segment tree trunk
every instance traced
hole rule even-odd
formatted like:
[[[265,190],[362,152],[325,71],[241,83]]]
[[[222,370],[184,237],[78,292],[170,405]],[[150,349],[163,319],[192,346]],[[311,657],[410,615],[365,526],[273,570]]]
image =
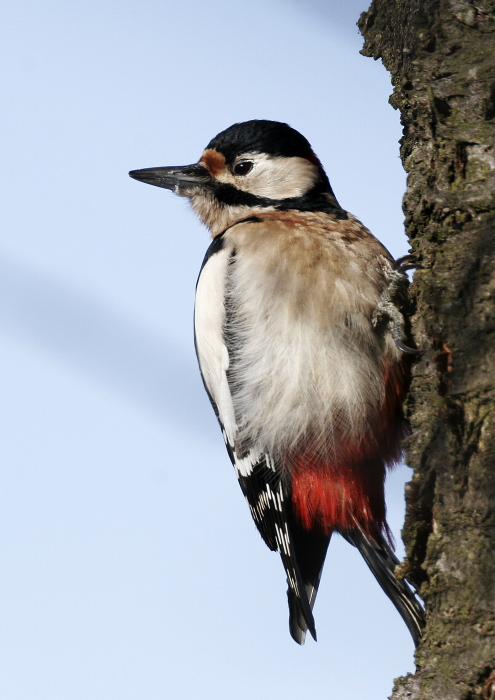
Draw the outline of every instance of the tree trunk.
[[[414,367],[407,409],[415,433],[406,442],[407,462],[414,470],[413,480],[406,488],[407,514],[403,533],[408,556],[400,570],[420,583],[428,620],[423,641],[417,653],[417,673],[396,680],[392,700],[488,700],[495,697],[495,178],[495,0],[375,0],[358,23],[366,42],[362,54],[382,59],[395,85],[391,103],[400,110],[404,129],[400,155],[409,178],[404,203],[407,233],[420,266],[411,288],[413,309],[412,326],[416,344],[424,351]]]

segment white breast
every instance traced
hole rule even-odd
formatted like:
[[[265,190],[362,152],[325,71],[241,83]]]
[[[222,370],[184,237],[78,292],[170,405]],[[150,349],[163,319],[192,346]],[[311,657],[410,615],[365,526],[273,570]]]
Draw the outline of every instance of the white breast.
[[[269,241],[261,236],[258,247],[254,241],[255,231],[253,227],[244,237],[236,228],[228,232],[231,243],[235,240],[236,256],[229,268],[228,288],[233,346],[229,375],[233,407],[238,430],[237,437],[240,443],[250,445],[259,452],[275,454],[292,449],[302,440],[310,439],[318,449],[331,450],[336,457],[342,437],[357,439],[376,414],[384,398],[384,350],[372,330],[368,311],[379,294],[372,284],[363,280],[362,270],[355,269],[354,278],[338,273],[329,248],[308,259],[307,241],[303,240],[298,253],[296,239],[292,243],[289,262],[286,258],[286,241],[277,247],[278,236]]]

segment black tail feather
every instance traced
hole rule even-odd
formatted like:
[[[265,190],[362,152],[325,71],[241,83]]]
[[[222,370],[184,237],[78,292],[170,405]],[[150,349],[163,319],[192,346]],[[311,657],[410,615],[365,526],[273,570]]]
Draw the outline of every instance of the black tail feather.
[[[294,558],[297,564],[299,579],[302,583],[302,596],[298,596],[291,588],[290,584],[287,592],[289,607],[289,627],[292,638],[300,645],[304,644],[307,630],[309,630],[316,642],[316,630],[309,625],[305,614],[306,604],[312,612],[331,535],[304,529],[297,520],[291,511],[288,515],[288,521]]]
[[[289,629],[291,636],[298,644],[302,645],[305,643],[306,633],[308,629],[308,624],[301,610],[300,599],[289,586],[287,591],[289,611]],[[316,631],[310,629],[311,633],[316,642]]]
[[[394,571],[399,562],[393,551],[382,536],[372,539],[359,529],[340,533],[344,538],[358,549],[380,585],[401,615],[412,636],[416,646],[419,645],[425,623],[424,611],[414,593],[404,580],[396,578]]]
[[[308,589],[302,577],[295,550],[293,543],[291,538],[290,543],[290,554],[288,558],[284,551],[280,550],[281,558],[287,573],[288,591],[287,591],[289,607],[289,627],[291,635],[298,644],[304,644],[306,633],[308,629],[315,641],[317,639],[314,619],[312,611],[315,596],[308,595]]]

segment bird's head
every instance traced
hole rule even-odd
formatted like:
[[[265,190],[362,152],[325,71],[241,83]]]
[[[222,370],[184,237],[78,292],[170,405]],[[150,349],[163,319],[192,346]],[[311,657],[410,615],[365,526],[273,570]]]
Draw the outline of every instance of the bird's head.
[[[287,124],[265,120],[254,120],[232,125],[211,140],[198,162],[193,165],[151,168],[131,171],[129,176],[146,183],[172,190],[178,195],[188,197],[195,211],[215,236],[238,221],[265,211],[284,210],[317,211],[338,214],[342,211],[335,198],[324,170],[306,138]]]

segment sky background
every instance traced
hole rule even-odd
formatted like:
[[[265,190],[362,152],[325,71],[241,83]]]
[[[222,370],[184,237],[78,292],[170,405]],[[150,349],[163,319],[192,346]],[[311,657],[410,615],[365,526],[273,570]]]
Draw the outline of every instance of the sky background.
[[[397,257],[406,253],[401,202],[406,180],[398,157],[399,115],[388,104],[391,80],[382,65],[359,55],[362,41],[354,24],[368,2],[331,0],[209,0],[81,0],[5,1],[0,24],[1,91],[0,396],[0,698],[10,700],[295,700],[304,696],[344,700],[384,700],[391,692],[393,678],[413,669],[413,644],[407,629],[355,550],[337,537],[332,541],[315,610],[319,640],[298,648],[288,634],[285,575],[278,556],[268,551],[251,521],[196,368],[192,329],[194,287],[209,237],[180,198],[129,179],[128,169],[194,163],[211,137],[235,122],[261,117],[288,122],[307,137],[324,164],[341,205],[358,216]],[[388,490],[389,518],[402,556],[403,487],[410,471],[404,466],[390,476]]]

